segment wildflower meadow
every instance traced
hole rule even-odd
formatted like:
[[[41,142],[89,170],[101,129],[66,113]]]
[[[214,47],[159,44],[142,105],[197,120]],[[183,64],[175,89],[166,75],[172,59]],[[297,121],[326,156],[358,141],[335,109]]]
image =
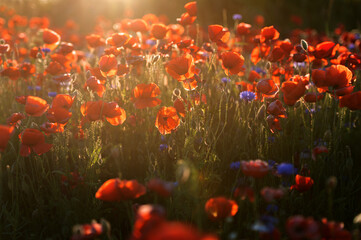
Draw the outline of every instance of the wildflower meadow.
[[[332,25],[332,0],[326,6],[330,15],[318,29],[302,25],[303,17],[294,14],[280,27],[260,14],[228,14],[235,10],[223,9],[223,21],[208,22],[210,17],[202,19],[206,11],[195,1],[186,2],[177,16],[149,12],[137,15],[129,9],[116,18],[88,14],[89,25],[72,20],[70,15],[58,16],[53,22],[53,15],[27,15],[21,3],[0,5],[0,239],[59,239],[82,240],[96,239],[153,240],[346,240],[361,240],[361,29],[341,23]],[[36,10],[50,1],[36,1]]]

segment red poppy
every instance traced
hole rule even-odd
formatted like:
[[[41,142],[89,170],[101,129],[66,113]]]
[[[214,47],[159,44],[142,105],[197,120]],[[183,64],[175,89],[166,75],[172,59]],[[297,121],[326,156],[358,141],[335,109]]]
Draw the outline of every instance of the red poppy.
[[[73,234],[70,239],[73,240],[88,240],[93,239],[102,235],[103,231],[103,225],[93,220],[94,221],[90,224],[76,225],[73,227]]]
[[[71,107],[74,101],[75,97],[71,97],[70,95],[64,94],[57,94],[54,98],[52,102],[52,107],[54,108],[59,107],[64,108],[69,110]]]
[[[237,27],[236,32],[237,34],[242,36],[245,35],[249,34],[250,32],[250,30],[252,26],[249,24],[242,22],[238,24]]]
[[[105,55],[100,58],[99,63],[99,68],[101,72],[104,77],[108,77],[115,76],[117,72],[117,60],[115,56],[111,54],[112,55]]]
[[[26,96],[25,99],[25,111],[28,115],[37,117],[41,116],[48,110],[49,106],[45,100],[41,98],[34,96]],[[24,104],[23,101],[22,104]]]
[[[280,119],[279,118],[272,115],[268,115],[270,116],[267,116],[266,120],[269,126],[271,132],[273,133],[277,131],[281,131],[282,129],[280,122]]]
[[[292,106],[305,94],[306,90],[306,86],[309,82],[308,77],[298,76],[300,75],[295,75],[294,77],[289,80],[282,83],[281,91],[283,92],[284,100],[285,104]]]
[[[149,83],[151,84],[139,84],[133,89],[131,99],[137,109],[142,109],[148,107],[154,107],[160,104],[161,100],[157,98],[156,97],[160,94],[160,90],[158,86],[154,83]]]
[[[180,119],[175,108],[173,107],[162,107],[159,111],[156,118],[155,125],[158,129],[159,131],[162,135],[169,134],[178,127],[180,123]]]
[[[129,35],[125,33],[115,33],[111,35],[112,36],[106,39],[106,44],[108,44],[115,47],[122,47],[127,44],[127,43],[130,39],[130,35]]]
[[[45,137],[43,133],[36,129],[28,128],[27,128],[18,136],[21,140],[20,155],[23,156],[29,156],[32,149],[36,154],[40,155],[47,152],[52,148],[52,144],[45,143]]]
[[[272,51],[270,55],[268,57],[269,61],[272,62],[276,62],[280,61],[284,58],[286,53],[284,51],[280,46],[275,46]]]
[[[344,224],[339,222],[329,221],[325,218],[323,218],[321,224],[320,229],[322,240],[351,240],[352,238],[352,236],[350,232],[344,229]]]
[[[25,115],[21,113],[13,113],[7,120],[7,124],[11,126],[15,126],[19,124],[19,122],[20,124],[22,119],[25,119]]]
[[[15,81],[20,78],[21,74],[20,69],[18,67],[12,66],[5,66],[3,70],[0,72],[1,76],[3,76],[7,77],[12,80]]]
[[[58,62],[56,61],[51,61],[45,70],[47,74],[53,75],[54,76],[66,73],[66,71],[65,67]]]
[[[120,77],[124,77],[125,75],[129,73],[129,66],[126,64],[119,64],[118,67],[116,75]]]
[[[60,133],[64,132],[64,128],[65,124],[57,123],[44,122],[40,127],[40,129],[46,134],[44,135],[48,135],[56,133]]]
[[[221,54],[222,66],[225,71],[227,75],[236,75],[240,73],[243,69],[244,60],[243,56],[239,54],[236,52],[225,52]]]
[[[99,35],[95,34],[91,34],[91,35],[86,36],[86,40],[89,48],[96,48],[102,46],[106,45],[105,44],[105,40]]]
[[[328,58],[332,56],[331,55],[336,45],[335,43],[328,41],[324,42],[323,42],[317,45],[313,52],[313,54],[316,58],[320,59],[324,58]]]
[[[188,105],[188,111],[190,110],[190,104],[189,106],[186,100],[180,97],[176,97],[178,98],[175,100],[173,105],[174,107],[177,111],[180,116],[184,118],[186,114],[186,105]]]
[[[157,39],[163,39],[166,35],[168,31],[168,28],[163,24],[157,23],[159,24],[153,24],[150,30],[152,36]]]
[[[84,103],[81,107],[81,112],[83,116],[85,116],[88,121],[92,121],[101,120],[105,117],[107,121],[111,124],[115,126],[122,124],[126,119],[126,114],[124,110],[125,109],[120,108],[116,102],[111,102],[107,103],[102,101],[98,101],[94,102],[88,102]]]
[[[10,45],[8,44],[0,44],[0,54],[2,55],[8,52],[9,52],[10,48]]]
[[[353,76],[351,71],[346,67],[342,65],[333,65],[327,68],[326,67],[326,71],[316,69],[312,71],[312,79],[315,85],[320,88],[325,87],[332,87],[336,89],[340,89],[349,86],[349,85],[352,80]]]
[[[198,17],[194,16],[190,16],[189,13],[186,12],[181,15],[181,18],[177,19],[177,22],[179,22],[179,24],[185,26],[193,24],[193,23],[196,19]]]
[[[340,100],[339,106],[342,107],[346,107],[350,109],[351,110],[360,110],[361,108],[361,91],[357,91],[357,92],[352,93],[348,95],[342,96]]]
[[[100,82],[101,81],[94,76],[90,76],[92,77],[89,77],[84,85],[84,89],[88,88],[93,91],[100,97],[102,97],[106,89],[104,85]]]
[[[315,92],[309,92],[304,95],[304,100],[309,103],[313,103],[321,100],[324,98],[324,94],[323,93]]]
[[[327,147],[322,145],[321,145],[314,147],[312,151],[312,159],[315,160],[316,160],[317,156],[323,153],[327,153],[329,152]]]
[[[230,200],[224,197],[217,197],[215,198],[211,198],[206,202],[205,206],[205,210],[208,216],[211,220],[224,220],[225,218],[234,216],[237,212],[238,210],[238,206],[236,202],[232,200]]]
[[[296,174],[295,179],[296,184],[291,186],[291,190],[294,189],[302,193],[307,191],[310,190],[314,183],[313,179],[311,177],[307,177]]]
[[[169,197],[172,193],[174,186],[175,186],[174,183],[170,182],[166,182],[160,179],[154,178],[148,181],[150,182],[147,183],[147,187],[149,190],[154,192],[163,197]]]
[[[177,57],[171,60],[165,64],[165,68],[168,74],[169,74],[175,79],[179,81],[183,81],[185,80],[193,77],[195,73],[195,66],[193,57],[189,54],[186,54],[180,57]]]
[[[245,161],[241,161],[241,167],[243,174],[247,176],[251,176],[257,178],[261,178],[268,174],[269,168],[268,163],[264,161],[257,159],[258,160]]]
[[[293,216],[288,219],[286,223],[286,231],[290,240],[313,240],[320,239],[319,227],[318,226],[317,222],[311,217],[306,218],[302,216],[298,215],[297,216]]]
[[[241,200],[245,200],[247,197],[250,202],[254,202],[255,198],[255,194],[253,189],[250,187],[246,185],[241,185],[234,190],[233,197],[236,198],[240,197]]]
[[[274,27],[275,26],[268,26],[270,27],[265,27],[261,29],[261,42],[265,42],[271,40],[276,40],[278,39],[280,34],[279,33]]]
[[[43,33],[42,38],[43,36],[44,47],[46,48],[50,48],[48,49],[53,50],[59,45],[60,41],[61,38],[59,34],[52,30],[48,29],[42,29]]]
[[[268,105],[267,110],[268,113],[273,115],[273,116],[281,118],[285,118],[286,116],[286,111],[281,102],[282,101],[277,100],[275,101],[274,101]]]
[[[0,152],[3,152],[7,146],[9,140],[14,129],[14,127],[12,126],[0,125]]]
[[[132,20],[129,24],[129,27],[132,31],[137,32],[141,32],[143,33],[148,31],[148,25],[146,21],[142,19],[136,19]]]
[[[273,96],[278,92],[278,88],[277,86],[272,79],[263,79],[258,82],[256,86],[257,91],[261,93],[266,96]]]
[[[255,71],[253,69],[249,74],[248,78],[248,82],[252,83],[261,78],[261,75]]]
[[[69,110],[61,107],[51,107],[47,112],[47,118],[50,122],[55,123],[66,124],[69,120],[72,115],[72,113],[68,111]]]
[[[189,15],[193,17],[196,16],[197,16],[197,5],[196,1],[192,1],[194,2],[190,2],[184,5],[184,7]]]
[[[278,188],[276,188],[264,187],[261,191],[261,195],[266,202],[272,202],[276,200],[278,200],[282,198],[284,194],[284,191],[282,189]]]
[[[96,198],[105,201],[109,201],[113,202],[116,201],[129,200],[138,198],[146,193],[146,191],[145,187],[141,184],[139,184],[137,180],[121,180],[118,178],[113,178],[115,179],[110,179],[108,180],[104,183],[102,185],[98,190],[95,195]]]
[[[227,29],[220,25],[209,25],[208,28],[208,32],[210,40],[210,41],[214,42],[218,45],[222,45],[227,43],[230,37],[230,33]]]

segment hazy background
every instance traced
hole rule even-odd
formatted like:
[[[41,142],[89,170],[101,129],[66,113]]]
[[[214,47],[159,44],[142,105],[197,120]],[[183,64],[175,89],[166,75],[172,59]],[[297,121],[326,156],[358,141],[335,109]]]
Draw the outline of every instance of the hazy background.
[[[292,15],[299,15],[303,20],[302,28],[311,27],[320,30],[325,30],[326,22],[329,22],[330,29],[333,29],[337,23],[344,23],[347,29],[361,28],[361,0],[198,0],[198,8],[199,12],[198,16],[199,22],[204,26],[215,23],[224,24],[224,12],[227,17],[228,25],[233,25],[232,15],[236,13],[243,15],[243,21],[252,23],[255,15],[260,14],[264,16],[266,25],[274,25],[283,32],[285,32],[297,26],[289,20]],[[58,26],[62,25],[66,19],[73,19],[80,25],[81,30],[88,31],[92,29],[96,16],[103,15],[111,19],[121,18],[126,14],[132,13],[133,18],[142,16],[147,13],[166,14],[172,22],[185,11],[183,7],[190,0],[0,0],[0,2],[13,7],[21,14],[29,16],[49,16],[53,25]]]

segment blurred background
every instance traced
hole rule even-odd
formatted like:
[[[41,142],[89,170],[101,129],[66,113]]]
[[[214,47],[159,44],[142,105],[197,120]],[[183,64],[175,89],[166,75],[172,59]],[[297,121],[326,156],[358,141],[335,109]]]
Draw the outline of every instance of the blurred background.
[[[224,24],[229,26],[233,26],[232,14],[241,14],[244,22],[252,23],[256,15],[262,15],[265,19],[265,25],[273,25],[282,32],[287,32],[295,27],[306,28],[310,27],[321,31],[325,31],[328,25],[330,29],[334,29],[339,23],[343,23],[347,30],[361,28],[361,0],[197,0],[198,6],[198,22],[204,26],[211,24]],[[67,19],[72,19],[80,26],[80,30],[85,32],[91,30],[95,22],[97,16],[101,15],[111,19],[120,19],[124,17],[138,18],[147,13],[164,14],[168,16],[171,22],[175,22],[178,17],[185,11],[183,7],[190,0],[0,0],[0,5],[3,4],[15,8],[19,14],[29,16],[46,16],[50,18],[53,26],[62,26]]]

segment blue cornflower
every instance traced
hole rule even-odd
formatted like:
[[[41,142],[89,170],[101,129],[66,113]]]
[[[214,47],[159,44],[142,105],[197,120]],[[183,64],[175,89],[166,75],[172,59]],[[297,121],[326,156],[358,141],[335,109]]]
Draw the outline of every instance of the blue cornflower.
[[[57,92],[48,92],[48,96],[51,97],[55,97],[57,94]]]
[[[41,51],[45,53],[49,53],[51,50],[48,48],[41,48]]]
[[[234,170],[238,170],[240,167],[240,161],[235,161],[237,162],[232,162],[230,165],[230,169]]]
[[[278,206],[274,204],[268,204],[266,208],[266,211],[272,213],[276,213],[278,210]]]
[[[252,67],[252,71],[253,70],[260,74],[266,74],[266,71],[259,67]]]
[[[248,91],[244,91],[240,93],[240,98],[244,100],[250,101],[254,100],[256,96],[254,92]]]
[[[278,165],[277,169],[277,173],[280,175],[292,175],[297,173],[297,169],[292,165],[294,164],[288,163],[282,163]]]
[[[159,149],[161,151],[165,151],[168,147],[168,145],[166,144],[160,144]]]
[[[148,41],[147,39],[145,43],[148,45],[152,46],[156,45],[156,40],[148,39]]]
[[[242,15],[240,14],[234,14],[232,18],[234,19],[232,20],[241,20],[242,19]]]
[[[224,83],[228,83],[232,80],[230,78],[224,77],[220,80]]]

